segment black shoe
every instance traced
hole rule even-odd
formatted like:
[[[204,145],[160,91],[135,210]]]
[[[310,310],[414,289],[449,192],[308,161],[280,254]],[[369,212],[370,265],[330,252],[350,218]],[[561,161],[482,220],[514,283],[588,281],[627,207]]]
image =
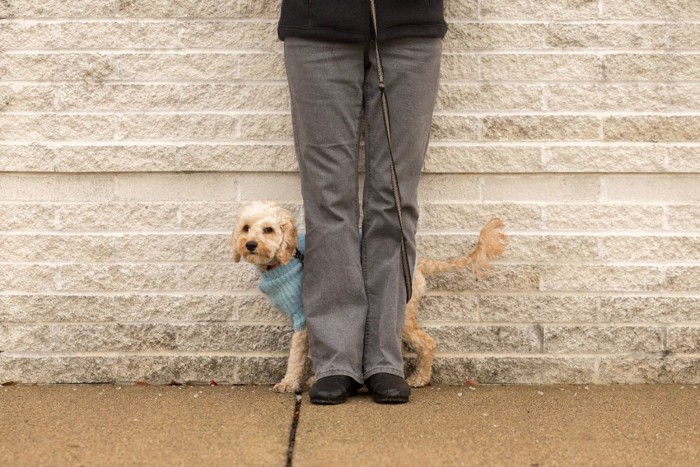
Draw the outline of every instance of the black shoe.
[[[395,404],[408,402],[410,394],[410,387],[402,377],[393,374],[385,373],[378,373],[368,378],[365,382],[370,392],[373,396],[374,401],[378,403]]]
[[[334,375],[318,379],[309,391],[309,395],[311,403],[329,405],[339,404],[344,402],[351,396],[356,394],[361,385],[351,378],[344,375]]]

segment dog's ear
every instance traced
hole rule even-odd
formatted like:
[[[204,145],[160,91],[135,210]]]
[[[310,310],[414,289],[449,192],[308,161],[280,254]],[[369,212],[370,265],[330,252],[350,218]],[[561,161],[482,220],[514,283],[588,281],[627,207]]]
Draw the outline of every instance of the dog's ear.
[[[237,263],[241,261],[241,256],[238,251],[236,247],[237,241],[236,236],[237,235],[233,234],[231,239],[231,243],[233,254],[233,261]]]
[[[297,246],[297,234],[296,221],[292,214],[286,211],[285,212],[280,223],[280,227],[282,231],[283,237],[281,244],[276,256],[280,264],[287,264],[291,259]]]
[[[231,234],[230,244],[231,244],[233,254],[232,257],[233,261],[237,263],[241,261],[241,256],[237,249],[237,244],[239,233],[238,225],[239,219],[241,215],[241,207],[235,215],[233,221],[234,228]]]

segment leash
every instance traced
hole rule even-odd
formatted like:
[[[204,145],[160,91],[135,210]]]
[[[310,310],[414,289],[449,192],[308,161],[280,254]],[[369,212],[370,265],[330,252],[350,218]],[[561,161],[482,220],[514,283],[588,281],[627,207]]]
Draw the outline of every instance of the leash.
[[[403,224],[400,192],[393,153],[388,101],[385,89],[383,64],[382,65],[378,41],[375,0],[370,0],[370,10],[374,33],[374,38],[378,78],[385,129],[389,149],[391,172],[391,182],[401,235],[400,242],[404,281],[406,286],[406,291],[407,295],[406,302],[410,300],[412,296],[412,283],[411,270],[407,254],[406,242]]]

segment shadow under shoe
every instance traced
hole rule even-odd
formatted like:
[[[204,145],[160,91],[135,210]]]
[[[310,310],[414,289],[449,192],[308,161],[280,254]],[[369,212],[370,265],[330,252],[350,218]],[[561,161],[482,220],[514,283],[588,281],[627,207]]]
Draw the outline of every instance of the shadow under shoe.
[[[395,404],[408,402],[410,394],[410,387],[402,377],[393,374],[385,373],[378,373],[368,378],[365,382],[375,402],[387,404]]]
[[[349,376],[341,375],[334,375],[318,379],[314,385],[309,390],[310,403],[326,405],[333,405],[343,403],[351,396],[356,394],[361,385]]]

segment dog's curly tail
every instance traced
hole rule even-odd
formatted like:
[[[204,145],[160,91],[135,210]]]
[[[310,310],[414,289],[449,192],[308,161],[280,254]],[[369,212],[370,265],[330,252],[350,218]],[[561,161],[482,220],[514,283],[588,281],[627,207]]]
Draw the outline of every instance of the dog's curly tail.
[[[418,266],[423,274],[427,276],[438,273],[456,271],[470,268],[478,278],[493,270],[489,261],[499,257],[505,252],[508,244],[506,234],[499,230],[505,227],[503,223],[498,217],[494,217],[487,222],[481,230],[478,241],[472,250],[465,256],[457,259],[446,261],[440,261],[423,258],[419,258]]]

